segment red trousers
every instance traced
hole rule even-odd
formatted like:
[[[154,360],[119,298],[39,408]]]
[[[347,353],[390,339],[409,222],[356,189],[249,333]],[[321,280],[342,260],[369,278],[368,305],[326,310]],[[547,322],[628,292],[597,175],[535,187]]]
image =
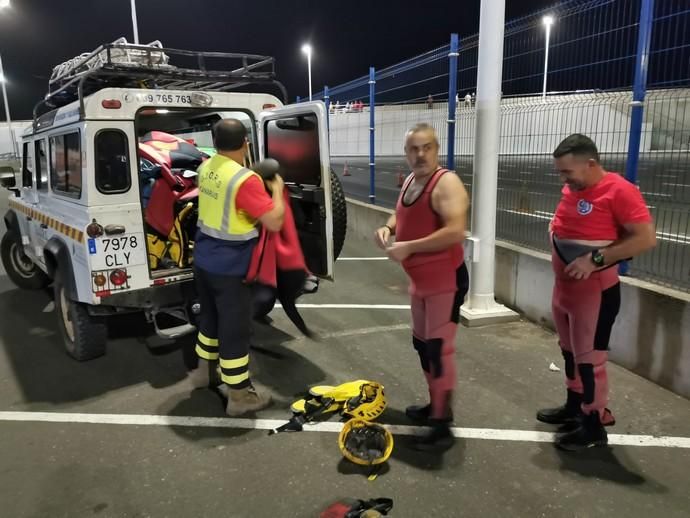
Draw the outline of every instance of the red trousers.
[[[559,337],[559,342],[565,361],[566,384],[568,389],[583,395],[582,411],[586,414],[596,411],[604,418],[604,410],[608,402],[608,381],[606,367],[610,334],[620,307],[620,285],[617,281],[612,287],[605,277],[596,277],[585,280],[568,280],[557,277],[555,282],[552,303],[553,316]]]
[[[459,319],[459,312],[468,288],[468,274],[464,262],[458,270],[448,292],[423,296],[412,295],[411,304],[413,327],[413,345],[419,355],[421,364],[428,386],[431,404],[431,417],[437,419],[450,418],[451,411],[450,406],[452,394],[456,386],[455,341]]]

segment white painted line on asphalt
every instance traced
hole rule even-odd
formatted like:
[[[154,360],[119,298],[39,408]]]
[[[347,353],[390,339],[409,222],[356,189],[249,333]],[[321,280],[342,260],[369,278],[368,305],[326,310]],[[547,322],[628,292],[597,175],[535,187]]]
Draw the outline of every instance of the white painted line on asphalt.
[[[648,196],[668,197],[672,197],[672,195],[671,194],[655,193],[646,192],[642,192],[643,195]]]
[[[679,243],[686,244],[690,244],[690,236],[664,232],[662,231],[657,231],[656,235],[659,240]]]
[[[379,309],[402,310],[409,310],[411,306],[407,305],[377,304],[296,304],[296,308],[311,309]],[[276,307],[283,307],[279,304],[276,304]]]
[[[545,215],[551,217],[555,216],[554,215],[554,213],[545,211],[535,210],[537,211],[533,211],[537,214],[540,214]]]
[[[526,216],[539,219],[548,220],[552,220],[551,216],[546,216],[529,212],[519,211],[508,209],[499,209],[499,211],[524,216]]]
[[[389,257],[340,257],[336,260],[339,261],[387,261]]]
[[[99,414],[77,413],[38,412],[1,411],[0,421],[11,422],[31,422],[147,426],[175,426],[205,428],[226,428],[256,430],[272,430],[284,424],[287,420],[180,416],[126,414]],[[456,427],[452,429],[455,436],[459,438],[484,440],[530,442],[554,442],[555,433],[526,430],[472,428]],[[609,444],[623,446],[656,447],[690,449],[690,437],[638,435],[609,434]],[[318,422],[304,426],[304,431],[339,433],[344,423],[333,422]],[[423,426],[385,425],[394,435],[420,435],[426,430]]]

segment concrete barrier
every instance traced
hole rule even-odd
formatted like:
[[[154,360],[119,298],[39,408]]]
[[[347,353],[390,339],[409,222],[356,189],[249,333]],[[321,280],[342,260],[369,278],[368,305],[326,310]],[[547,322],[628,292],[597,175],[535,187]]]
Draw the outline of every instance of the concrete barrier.
[[[680,395],[690,398],[690,294],[666,288],[631,278],[622,278],[622,306],[611,338],[610,355],[612,361]],[[551,313],[551,294],[553,287],[553,278],[549,255],[527,249],[508,243],[498,241],[496,247],[496,299],[528,319],[553,330],[554,326]],[[370,239],[375,229],[384,224],[391,210],[348,199],[348,234],[349,238]]]

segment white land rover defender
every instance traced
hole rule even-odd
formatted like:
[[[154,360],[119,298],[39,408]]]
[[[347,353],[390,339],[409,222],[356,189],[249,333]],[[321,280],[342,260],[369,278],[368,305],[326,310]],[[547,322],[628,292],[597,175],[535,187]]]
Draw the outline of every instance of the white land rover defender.
[[[338,179],[330,170],[326,110],[322,102],[284,106],[275,95],[237,90],[275,90],[287,98],[284,87],[275,79],[273,58],[253,55],[188,51],[163,48],[160,42],[136,46],[121,39],[55,67],[46,97],[35,106],[33,124],[23,135],[21,178],[2,174],[2,185],[12,191],[1,244],[2,261],[9,277],[19,288],[38,289],[53,284],[56,312],[68,354],[81,361],[105,354],[108,315],[143,310],[161,337],[174,338],[194,331],[194,314],[198,312],[192,272],[193,245],[197,211],[195,168],[213,153],[211,127],[220,118],[236,118],[245,123],[251,140],[246,166],[268,157],[278,160],[289,192],[302,247],[310,273],[321,278],[333,279],[333,265],[344,243],[346,222],[345,199]],[[275,296],[263,289],[254,316],[262,316],[273,310]]]

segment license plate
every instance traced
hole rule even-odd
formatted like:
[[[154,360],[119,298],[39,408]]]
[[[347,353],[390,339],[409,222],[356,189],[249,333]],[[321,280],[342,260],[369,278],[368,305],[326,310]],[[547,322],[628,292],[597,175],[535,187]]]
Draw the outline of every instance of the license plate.
[[[97,270],[103,270],[117,268],[125,268],[131,266],[145,264],[147,263],[146,245],[143,234],[137,233],[118,236],[89,239],[88,244],[92,269]]]

